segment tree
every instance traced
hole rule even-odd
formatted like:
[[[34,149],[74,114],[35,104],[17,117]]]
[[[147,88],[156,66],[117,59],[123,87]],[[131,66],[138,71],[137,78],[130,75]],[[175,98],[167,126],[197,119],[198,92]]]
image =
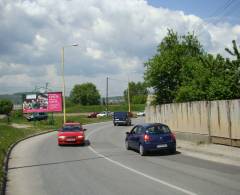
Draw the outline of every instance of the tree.
[[[235,57],[236,57],[236,59],[230,60],[227,58],[226,62],[227,64],[227,71],[231,81],[231,88],[230,90],[234,92],[232,99],[233,98],[240,98],[240,49],[238,48],[235,40],[233,40],[232,43],[233,51],[229,50],[231,49],[225,48],[225,49],[229,54]]]
[[[147,96],[148,92],[147,87],[145,83],[140,82],[134,83],[136,82],[130,82],[129,85],[130,102],[134,104],[144,104],[146,101]],[[124,90],[124,98],[127,103],[128,99],[128,89]]]
[[[13,110],[13,104],[10,100],[4,99],[2,100],[0,100],[0,114],[2,114],[7,115],[8,119],[8,123],[9,121],[10,112]]]
[[[70,98],[72,102],[76,104],[89,105],[96,105],[100,104],[100,95],[96,87],[93,83],[84,83],[82,84],[78,84],[74,86],[70,94]]]
[[[197,58],[191,58],[186,61],[181,70],[180,77],[181,83],[179,87],[176,92],[176,95],[174,101],[178,102],[191,101],[195,101],[202,100],[206,99],[206,90],[208,86],[209,72],[209,70],[203,66],[203,63]]]
[[[240,53],[235,40],[232,41],[233,49],[225,48],[225,50],[232,56],[236,58],[234,59],[225,58],[218,54],[214,56],[204,51],[196,36],[193,34],[188,33],[187,35],[181,36],[171,30],[169,30],[167,35],[159,45],[157,49],[157,53],[149,60],[145,64],[145,82],[155,90],[156,98],[155,103],[159,104],[164,103],[206,100],[234,99],[240,97]]]
[[[191,79],[184,76],[186,75],[181,73],[184,68],[187,64],[194,63],[199,61],[199,56],[203,54],[203,48],[195,35],[189,33],[186,35],[180,36],[172,30],[168,30],[168,34],[159,45],[157,48],[157,54],[155,55],[145,63],[145,70],[144,77],[145,81],[149,87],[153,87],[155,91],[157,103],[170,103],[176,101],[176,97],[180,87],[182,83],[185,79]],[[182,91],[186,91],[186,87],[185,90],[179,90]]]
[[[233,50],[232,52],[229,48],[225,48],[225,49],[230,55],[238,57],[237,58],[237,60],[240,60],[240,53],[237,47],[236,41],[234,39],[232,42],[233,46]]]

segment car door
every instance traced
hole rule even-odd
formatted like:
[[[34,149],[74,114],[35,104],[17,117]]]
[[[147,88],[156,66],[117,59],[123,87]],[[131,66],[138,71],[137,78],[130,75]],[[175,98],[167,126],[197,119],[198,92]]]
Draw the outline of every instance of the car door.
[[[135,126],[130,132],[128,135],[128,143],[131,148],[136,149],[135,146],[136,132],[138,128],[138,126]]]
[[[142,132],[143,128],[142,126],[138,125],[136,128],[132,138],[132,142],[133,148],[138,150],[139,148],[139,144],[142,136]]]

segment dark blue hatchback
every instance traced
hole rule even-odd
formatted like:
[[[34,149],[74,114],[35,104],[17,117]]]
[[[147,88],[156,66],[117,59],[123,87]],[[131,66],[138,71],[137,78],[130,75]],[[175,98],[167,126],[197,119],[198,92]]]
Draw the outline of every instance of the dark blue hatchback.
[[[152,151],[167,150],[172,154],[176,152],[176,140],[175,136],[167,125],[159,123],[150,123],[146,124],[143,124],[134,126],[133,128],[130,132],[126,132],[126,137],[125,141],[126,149],[134,149],[139,151],[140,155],[145,155],[148,151]]]

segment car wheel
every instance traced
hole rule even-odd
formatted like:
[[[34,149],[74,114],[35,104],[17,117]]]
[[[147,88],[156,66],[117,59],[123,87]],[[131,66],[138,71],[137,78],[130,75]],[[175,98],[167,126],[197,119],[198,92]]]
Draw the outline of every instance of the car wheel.
[[[128,141],[126,139],[125,143],[125,147],[128,151],[130,149]]]
[[[114,126],[116,126],[116,123],[114,123]]]
[[[172,154],[175,154],[176,152],[176,147],[172,148],[168,151]]]
[[[139,152],[141,156],[142,156],[146,155],[146,151],[142,145],[140,143],[139,148]]]

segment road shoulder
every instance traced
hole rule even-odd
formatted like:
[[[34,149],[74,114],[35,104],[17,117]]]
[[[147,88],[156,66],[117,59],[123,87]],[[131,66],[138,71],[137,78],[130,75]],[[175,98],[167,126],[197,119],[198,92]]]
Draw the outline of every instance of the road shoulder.
[[[177,151],[178,151],[185,155],[190,156],[201,159],[227,164],[236,166],[240,166],[240,148],[222,145],[216,144],[199,144],[194,142],[181,140],[177,140]]]

